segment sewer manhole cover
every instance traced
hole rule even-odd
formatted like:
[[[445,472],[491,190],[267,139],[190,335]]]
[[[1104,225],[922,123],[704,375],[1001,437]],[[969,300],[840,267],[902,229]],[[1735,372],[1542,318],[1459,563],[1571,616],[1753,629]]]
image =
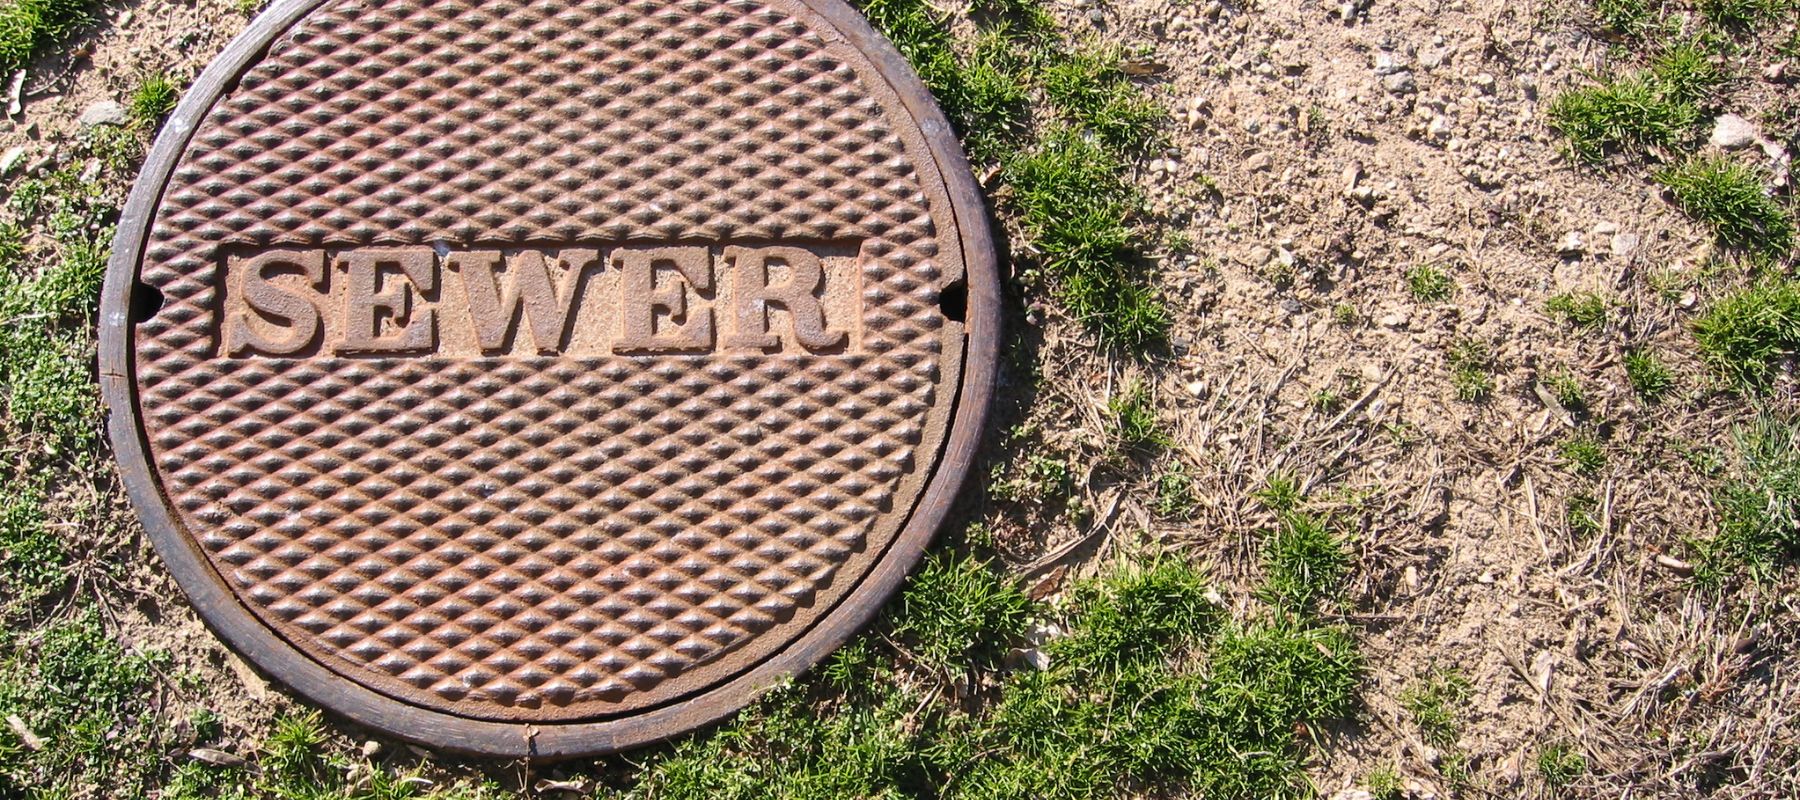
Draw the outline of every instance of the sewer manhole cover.
[[[397,736],[470,753],[563,757],[627,748],[717,720],[826,654],[867,621],[916,561],[966,472],[992,386],[997,306],[992,248],[976,188],[948,127],[902,59],[840,0],[304,0],[277,3],[205,71],[167,124],[127,205],[109,269],[102,318],[102,375],[112,437],[134,502],[171,570],[214,630],[260,667],[322,705]]]

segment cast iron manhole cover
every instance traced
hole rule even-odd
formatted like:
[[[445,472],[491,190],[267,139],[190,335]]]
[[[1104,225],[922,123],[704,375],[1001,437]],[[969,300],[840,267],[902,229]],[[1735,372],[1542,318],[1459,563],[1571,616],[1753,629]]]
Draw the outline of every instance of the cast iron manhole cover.
[[[898,54],[839,0],[287,0],[263,15],[199,79],[160,136],[125,210],[104,292],[102,373],[111,432],[134,503],[173,573],[214,630],[257,665],[324,706],[397,736],[471,753],[557,757],[618,750],[717,720],[830,651],[869,619],[919,556],[966,471],[992,386],[997,306],[992,247],[976,188],[946,123]]]

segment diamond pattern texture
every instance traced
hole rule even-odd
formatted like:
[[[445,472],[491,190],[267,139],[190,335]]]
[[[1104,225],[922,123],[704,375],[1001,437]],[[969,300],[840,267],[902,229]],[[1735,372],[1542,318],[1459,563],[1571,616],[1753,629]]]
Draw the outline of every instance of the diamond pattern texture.
[[[179,519],[248,608],[302,651],[349,679],[422,707],[483,719],[564,721],[622,714],[683,698],[740,672],[794,638],[860,581],[899,530],[931,471],[959,378],[960,332],[936,307],[937,288],[962,272],[949,207],[917,128],[867,62],[803,5],[733,0],[330,0],[283,34],[202,119],[156,207],[139,279],[164,293],[163,310],[137,327],[133,360],[140,418],[162,489]],[[862,242],[862,349],[857,353],[568,358],[222,358],[218,352],[222,253],[260,247],[752,240]]]

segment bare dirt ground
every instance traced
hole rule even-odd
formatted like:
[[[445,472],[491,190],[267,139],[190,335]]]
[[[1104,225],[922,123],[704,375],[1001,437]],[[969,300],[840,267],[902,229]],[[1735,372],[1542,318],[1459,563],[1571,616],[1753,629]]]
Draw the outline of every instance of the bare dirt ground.
[[[1029,401],[1012,397],[1001,417],[1036,429],[1050,446],[1094,458],[1075,470],[1087,514],[1040,514],[1029,527],[998,531],[1012,565],[1023,571],[1070,546],[1071,576],[1094,573],[1123,555],[1166,551],[1213,563],[1213,574],[1245,603],[1256,562],[1255,536],[1275,519],[1252,495],[1276,476],[1293,476],[1321,507],[1352,521],[1357,559],[1346,618],[1357,627],[1369,667],[1361,721],[1322,732],[1311,777],[1324,795],[1361,786],[1372,770],[1395,766],[1417,796],[1536,797],[1548,792],[1532,761],[1548,743],[1570,743],[1589,765],[1565,794],[1592,797],[1775,797],[1800,795],[1800,628],[1794,594],[1771,584],[1726,599],[1690,583],[1685,543],[1713,530],[1709,479],[1694,455],[1725,451],[1748,411],[1695,361],[1687,320],[1705,298],[1712,237],[1663,199],[1640,167],[1596,169],[1575,164],[1544,119],[1548,99],[1606,69],[1617,54],[1588,31],[1586,6],[1533,0],[1179,2],[1124,0],[1057,7],[1069,29],[1144,52],[1159,69],[1145,80],[1170,112],[1168,147],[1138,165],[1156,211],[1185,236],[1160,264],[1161,291],[1177,311],[1168,354],[1146,360],[1109,356],[1049,302],[1023,315],[1040,379]],[[83,575],[128,647],[172,654],[159,669],[205,691],[168,693],[173,717],[203,705],[224,718],[224,743],[254,744],[292,700],[215,642],[141,538],[117,486],[101,485],[109,512],[74,542],[129,544],[94,549]],[[33,68],[22,90],[23,111],[0,129],[0,151],[22,146],[21,170],[54,156],[95,101],[122,99],[151,71],[189,81],[249,19],[233,2],[115,2],[72,54]],[[1135,381],[1148,385],[1173,445],[1148,464],[1101,461],[1108,399]],[[1401,698],[1431,675],[1448,669],[1468,679],[1454,746],[1427,744]],[[1681,382],[1660,405],[1640,401],[1623,374],[1622,354],[1640,346],[1664,351]],[[1469,342],[1485,344],[1493,387],[1484,402],[1459,399],[1451,353]],[[1615,303],[1603,327],[1577,328],[1544,310],[1554,294],[1595,291]],[[1173,470],[1192,476],[1199,505],[1183,520],[1157,510],[1157,479]],[[1546,399],[1542,380],[1566,373],[1581,383],[1591,411],[1580,419]],[[1590,475],[1573,471],[1557,445],[1580,434],[1599,442],[1607,460]],[[1455,283],[1446,300],[1425,303],[1408,290],[1408,270],[1438,267]],[[1731,100],[1749,118],[1794,85],[1751,78]],[[1565,508],[1580,495],[1596,499],[1597,532],[1571,531]],[[516,780],[513,770],[450,765],[439,769]],[[121,197],[130,175],[107,175]]]

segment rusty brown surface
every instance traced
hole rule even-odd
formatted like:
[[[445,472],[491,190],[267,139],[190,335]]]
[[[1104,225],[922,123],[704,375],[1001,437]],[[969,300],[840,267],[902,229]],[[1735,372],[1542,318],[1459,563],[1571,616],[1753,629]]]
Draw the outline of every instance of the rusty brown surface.
[[[950,435],[984,407],[992,362],[992,252],[965,168],[917,82],[840,2],[315,1],[278,4],[206,74],[165,131],[127,210],[107,287],[103,370],[125,477],[159,547],[209,622],[266,669],[334,708],[396,733],[470,751],[506,753],[507,725],[563,726],[596,734],[557,753],[596,752],[667,734],[740,706],[771,674],[806,667],[869,615],[915,558],[964,471],[974,434]],[[969,280],[968,322],[947,316],[938,293]],[[152,288],[161,310],[131,326],[122,313]],[[636,732],[609,723],[647,719]]]

